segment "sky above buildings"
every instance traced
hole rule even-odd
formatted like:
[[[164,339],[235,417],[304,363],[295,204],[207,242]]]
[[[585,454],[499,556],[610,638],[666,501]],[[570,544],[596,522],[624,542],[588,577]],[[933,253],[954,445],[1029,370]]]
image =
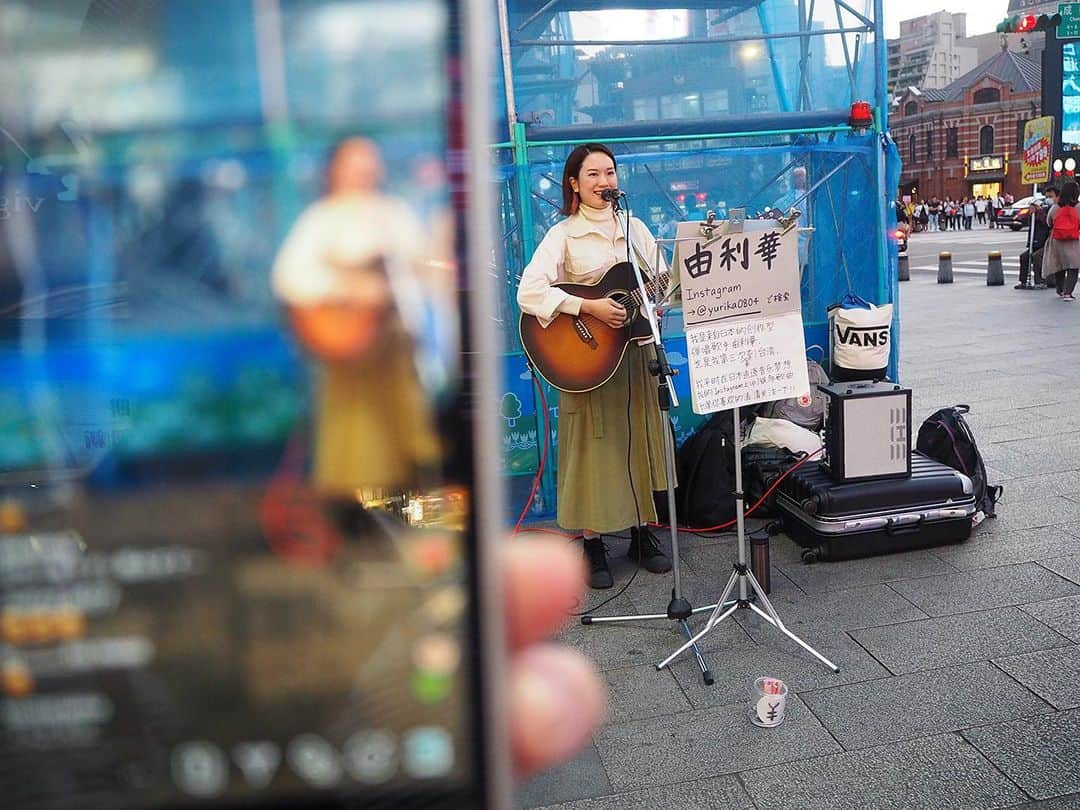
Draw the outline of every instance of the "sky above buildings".
[[[581,39],[625,38],[646,40],[686,35],[687,15],[681,10],[661,11],[620,11],[617,15],[606,12],[580,12],[571,14],[575,36]],[[885,33],[888,38],[898,37],[900,21],[944,10],[967,13],[967,34],[976,35],[994,31],[998,23],[1007,16],[1008,0],[884,0]],[[835,25],[833,6],[829,3],[819,3],[814,18],[822,25]],[[865,3],[857,0],[850,5],[861,9]],[[595,47],[587,50],[601,50]]]
[[[967,16],[967,32],[969,36],[991,32],[1007,16],[1008,0],[954,0],[950,3],[945,0],[884,0],[885,33],[887,38],[894,38],[898,36],[901,21],[945,10],[955,12],[964,12]]]

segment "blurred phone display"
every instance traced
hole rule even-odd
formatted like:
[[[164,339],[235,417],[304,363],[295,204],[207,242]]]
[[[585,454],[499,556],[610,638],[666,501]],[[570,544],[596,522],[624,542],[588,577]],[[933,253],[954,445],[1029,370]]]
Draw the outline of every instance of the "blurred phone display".
[[[475,689],[477,654],[470,551],[474,533],[459,256],[463,249],[453,176],[458,8],[445,0],[283,0],[22,2],[0,7],[0,47],[13,70],[0,104],[0,748],[4,806],[121,808],[253,801],[268,806],[479,807]]]

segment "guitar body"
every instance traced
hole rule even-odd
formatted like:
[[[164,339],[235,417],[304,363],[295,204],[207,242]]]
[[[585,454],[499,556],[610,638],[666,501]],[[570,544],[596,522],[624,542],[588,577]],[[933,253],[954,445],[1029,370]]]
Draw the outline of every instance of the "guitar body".
[[[294,308],[290,311],[290,321],[299,342],[312,354],[328,363],[345,363],[363,359],[379,346],[387,330],[386,325],[391,311],[388,303],[329,302]]]
[[[578,393],[594,390],[612,377],[624,358],[630,340],[651,338],[651,331],[645,318],[641,316],[633,293],[637,288],[632,266],[626,261],[615,265],[594,285],[559,283],[554,286],[572,295],[591,300],[610,297],[627,308],[627,324],[617,329],[608,326],[594,317],[586,315],[576,317],[561,313],[545,328],[536,317],[522,313],[519,323],[519,330],[523,348],[533,365],[545,380],[560,391]]]

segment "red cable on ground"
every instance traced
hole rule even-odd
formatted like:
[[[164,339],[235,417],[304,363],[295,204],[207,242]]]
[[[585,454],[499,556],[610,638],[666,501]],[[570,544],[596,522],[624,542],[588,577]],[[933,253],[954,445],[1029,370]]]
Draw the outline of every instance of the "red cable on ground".
[[[550,428],[548,410],[541,383],[533,376],[540,399],[543,415],[543,433],[538,435],[538,441],[542,441],[543,448],[537,472],[531,490],[523,509],[513,529],[512,536],[519,534],[520,528],[534,501],[546,464],[548,449],[548,439]]]
[[[754,505],[744,512],[744,518],[748,516],[763,504],[769,496],[787,476],[814,457],[821,453],[824,448],[819,449],[807,455],[779,476]],[[685,531],[689,533],[702,533],[719,531],[729,528],[737,523],[737,519],[733,519],[713,527],[701,528],[678,527],[680,531]],[[659,528],[671,528],[666,524],[655,523],[650,525]]]
[[[324,515],[317,495],[306,483],[304,473],[304,431],[298,427],[290,437],[278,467],[275,471],[259,504],[258,517],[263,536],[273,552],[289,564],[319,566],[327,564],[335,555],[342,542],[342,536]]]

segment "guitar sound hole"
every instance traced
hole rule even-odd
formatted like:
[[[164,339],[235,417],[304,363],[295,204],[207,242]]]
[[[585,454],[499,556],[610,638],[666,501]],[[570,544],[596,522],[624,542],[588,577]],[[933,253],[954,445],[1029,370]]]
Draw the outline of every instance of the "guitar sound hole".
[[[613,293],[608,297],[625,308],[627,312],[627,325],[637,316],[637,307],[634,303],[630,294],[625,292],[620,291]]]

